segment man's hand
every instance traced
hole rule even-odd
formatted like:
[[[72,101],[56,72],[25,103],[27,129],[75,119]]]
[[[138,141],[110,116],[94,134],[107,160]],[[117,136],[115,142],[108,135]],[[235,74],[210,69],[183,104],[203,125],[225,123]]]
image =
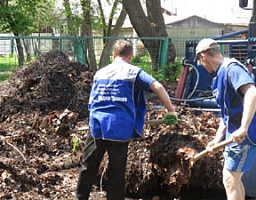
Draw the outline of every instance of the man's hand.
[[[219,142],[214,141],[216,140],[211,140],[213,141],[210,141],[206,147],[206,148],[209,152],[208,151],[208,155],[212,156],[216,153],[218,152],[214,151],[212,147],[213,147]]]
[[[232,132],[233,141],[239,143],[239,144],[242,143],[247,135],[247,130],[240,128],[237,130],[233,133]]]
[[[169,112],[165,115],[164,120],[165,124],[170,125],[172,125],[177,124],[178,120],[178,118],[176,112]]]

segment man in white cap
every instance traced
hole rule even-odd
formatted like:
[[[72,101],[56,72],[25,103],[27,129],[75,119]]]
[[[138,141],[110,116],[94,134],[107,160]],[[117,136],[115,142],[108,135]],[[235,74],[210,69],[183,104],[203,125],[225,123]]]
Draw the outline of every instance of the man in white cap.
[[[217,42],[209,38],[200,40],[196,48],[196,55],[195,59],[199,61],[208,72],[216,73],[212,83],[212,90],[218,104],[221,109],[221,117],[222,119],[215,137],[206,147],[211,151],[212,146],[225,139],[233,138],[233,143],[225,147],[224,154],[223,181],[228,200],[245,200],[245,189],[241,178],[244,172],[249,171],[253,166],[256,160],[256,113],[256,89],[254,81],[245,66],[236,59],[224,58]]]

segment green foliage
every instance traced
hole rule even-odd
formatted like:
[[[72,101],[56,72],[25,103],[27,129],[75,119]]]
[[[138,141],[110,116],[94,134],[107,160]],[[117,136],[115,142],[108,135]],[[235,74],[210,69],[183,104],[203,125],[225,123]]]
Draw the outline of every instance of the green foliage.
[[[79,145],[79,141],[78,137],[74,136],[72,139],[72,150],[71,148],[72,153],[75,153],[78,149]]]
[[[114,25],[113,22],[114,18],[118,18],[116,14],[120,12],[122,6],[122,2],[117,0],[106,0],[105,2],[99,1],[97,1],[102,3],[92,3],[90,8],[91,16],[90,16],[92,24],[91,23],[93,30],[102,31],[103,35],[107,36],[111,36],[110,35],[106,35],[104,34],[109,33],[110,30],[107,30]],[[111,13],[106,14],[104,11],[104,7],[105,8],[108,7],[110,12]]]
[[[182,63],[180,58],[176,59],[174,63],[170,63],[169,65],[164,66],[156,72],[153,72],[152,69],[152,64],[148,55],[145,55],[141,56],[134,56],[131,63],[137,66],[138,66],[155,78],[158,80],[171,81],[175,81],[180,75],[181,70],[182,66],[181,62]]]
[[[11,0],[6,4],[0,4],[0,20],[1,22],[0,27],[0,31],[3,32],[11,32],[16,34],[17,35],[28,35],[35,31],[39,29],[38,27],[40,27],[43,23],[44,22],[48,21],[47,19],[47,15],[43,14],[48,12],[53,6],[54,5],[52,0]]]
[[[78,35],[80,27],[83,22],[81,15],[79,11],[81,8],[80,4],[76,2],[73,2],[71,5],[70,1],[63,1],[63,3],[64,9],[61,9],[57,11],[59,15],[60,20],[58,26],[60,27],[64,24],[62,23],[67,23],[67,30],[65,31],[71,35]],[[68,22],[64,22],[65,19]],[[56,22],[55,23],[56,25]]]
[[[179,78],[181,72],[182,66],[182,62],[181,58],[177,58],[174,63],[171,63],[163,68],[163,72],[165,75],[165,80],[172,81],[178,80],[176,79]]]
[[[136,55],[138,56],[134,56],[132,60],[132,62],[137,63],[141,63],[150,62],[150,59],[148,55],[141,55],[143,56]]]

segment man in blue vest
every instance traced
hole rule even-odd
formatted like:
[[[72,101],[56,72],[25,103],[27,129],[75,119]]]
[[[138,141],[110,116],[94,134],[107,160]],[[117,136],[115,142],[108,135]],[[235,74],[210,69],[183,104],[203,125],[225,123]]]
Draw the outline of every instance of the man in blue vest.
[[[222,119],[214,139],[208,144],[207,148],[211,151],[211,147],[222,140],[232,138],[233,142],[225,147],[224,153],[223,180],[228,200],[245,200],[245,190],[241,177],[242,179],[243,174],[253,168],[256,158],[256,103],[256,88],[251,75],[245,67],[237,59],[224,58],[216,41],[206,37],[199,42],[196,48],[196,57],[207,71],[211,73],[215,73],[212,84],[212,90],[218,104],[221,109],[221,115]]]
[[[156,93],[163,104],[166,108],[169,116],[177,123],[177,117],[174,108],[167,92],[163,86],[151,76],[141,69],[135,66],[130,64],[133,54],[133,47],[130,41],[118,40],[115,44],[113,50],[113,56],[114,60],[112,63],[101,69],[95,74],[89,101],[89,109],[90,113],[89,122],[91,134],[87,136],[86,143],[83,151],[83,155],[81,161],[81,166],[76,193],[76,199],[81,200],[87,200],[90,194],[91,188],[95,181],[99,166],[105,152],[108,152],[107,190],[107,200],[123,200],[125,196],[125,175],[128,147],[128,143],[131,139],[141,137],[143,128],[146,111],[144,92],[151,90]]]

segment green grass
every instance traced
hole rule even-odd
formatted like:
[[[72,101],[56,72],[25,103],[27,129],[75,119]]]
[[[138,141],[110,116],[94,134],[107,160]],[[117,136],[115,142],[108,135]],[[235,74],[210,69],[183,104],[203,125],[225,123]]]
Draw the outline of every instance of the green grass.
[[[0,63],[0,72],[6,72],[15,70],[17,67],[16,65],[15,67],[15,64],[4,63]]]
[[[0,81],[3,81],[9,78],[11,74],[11,72],[3,73],[0,72]]]
[[[15,69],[17,69],[18,65],[17,57],[11,56],[2,56],[4,57],[0,57],[0,81],[4,81],[4,80],[8,79],[8,78]]]

